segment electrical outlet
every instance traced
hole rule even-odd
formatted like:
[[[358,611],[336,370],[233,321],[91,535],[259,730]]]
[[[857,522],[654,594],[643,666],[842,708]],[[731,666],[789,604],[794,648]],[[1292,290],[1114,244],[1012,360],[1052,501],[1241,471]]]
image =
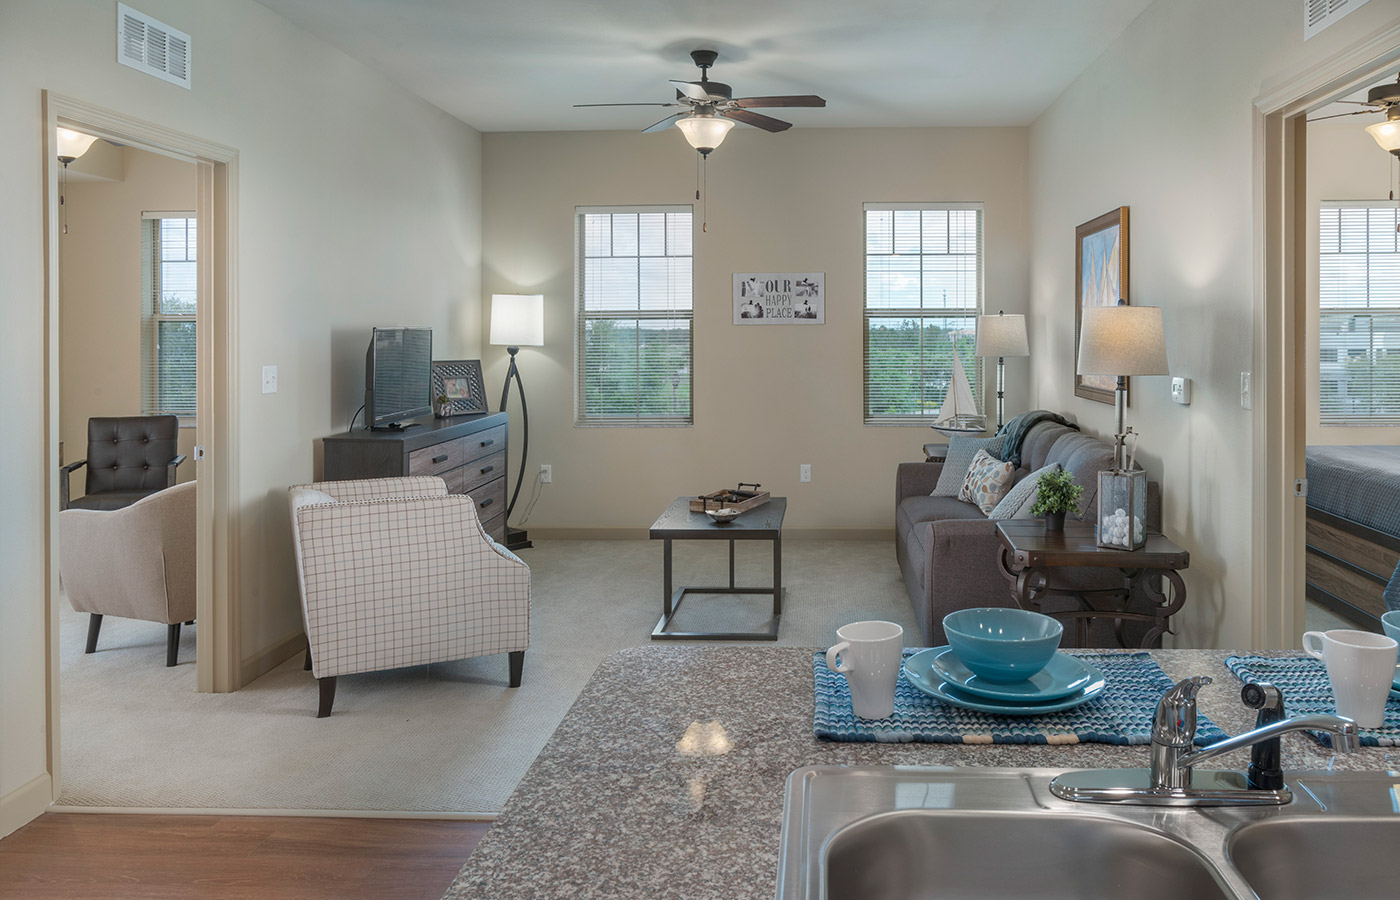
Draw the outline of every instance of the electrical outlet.
[[[552,484],[552,465],[546,465],[540,465],[540,481],[544,484]]]
[[[1246,410],[1252,410],[1252,380],[1250,372],[1242,372],[1240,375],[1240,403],[1242,408]]]
[[[1183,377],[1173,377],[1171,380],[1171,399],[1178,404],[1189,405],[1191,401],[1191,380]]]
[[[810,464],[801,464],[800,467],[799,474],[800,482],[805,483],[810,483],[812,480],[812,468]]]
[[[262,369],[262,393],[269,394],[277,392],[278,378],[278,368],[275,366],[264,366]]]

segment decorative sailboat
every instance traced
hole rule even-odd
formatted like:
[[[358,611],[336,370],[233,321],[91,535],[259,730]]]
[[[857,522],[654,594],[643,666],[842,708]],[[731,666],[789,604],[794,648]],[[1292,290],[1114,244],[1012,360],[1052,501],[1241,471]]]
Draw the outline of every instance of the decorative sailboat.
[[[935,421],[930,427],[941,433],[950,435],[979,434],[986,432],[985,417],[980,414],[955,346],[952,358],[952,377],[947,394]]]

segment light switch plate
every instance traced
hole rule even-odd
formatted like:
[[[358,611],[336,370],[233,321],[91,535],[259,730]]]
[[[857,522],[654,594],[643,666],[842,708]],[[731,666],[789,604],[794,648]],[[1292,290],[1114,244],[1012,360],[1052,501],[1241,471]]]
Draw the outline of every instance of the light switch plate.
[[[1191,401],[1191,380],[1183,377],[1173,377],[1171,380],[1171,399],[1178,404],[1189,405]]]
[[[1252,378],[1250,372],[1242,372],[1240,375],[1240,404],[1243,409],[1248,410],[1252,410]]]
[[[264,366],[262,369],[262,393],[269,394],[277,392],[278,378],[278,367],[274,365],[272,366]]]

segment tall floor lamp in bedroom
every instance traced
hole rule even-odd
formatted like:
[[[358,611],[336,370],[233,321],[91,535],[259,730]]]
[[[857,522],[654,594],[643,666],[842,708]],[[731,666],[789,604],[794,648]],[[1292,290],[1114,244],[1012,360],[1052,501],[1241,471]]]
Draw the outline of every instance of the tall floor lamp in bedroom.
[[[507,507],[505,535],[507,548],[512,550],[532,547],[525,530],[510,528],[509,521],[521,489],[528,455],[528,409],[523,385],[516,361],[516,356],[521,346],[542,346],[544,342],[543,295],[494,294],[492,298],[491,313],[490,344],[505,345],[510,358],[509,366],[503,389],[499,410],[506,412],[511,380],[515,380],[520,396],[522,427],[522,450],[515,487]]]

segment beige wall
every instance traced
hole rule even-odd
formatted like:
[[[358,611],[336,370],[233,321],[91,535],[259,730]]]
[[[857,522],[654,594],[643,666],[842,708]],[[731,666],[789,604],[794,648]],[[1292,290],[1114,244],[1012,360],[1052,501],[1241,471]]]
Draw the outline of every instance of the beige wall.
[[[1245,647],[1251,638],[1251,414],[1239,405],[1239,373],[1250,368],[1253,300],[1253,173],[1252,104],[1266,79],[1336,52],[1395,18],[1400,3],[1371,2],[1304,45],[1298,5],[1270,0],[1158,0],[1032,125],[1030,146],[1032,229],[1031,294],[1034,403],[1071,411],[1090,432],[1113,432],[1113,408],[1073,397],[1074,226],[1121,205],[1130,206],[1131,302],[1163,307],[1171,371],[1194,379],[1193,405],[1185,408],[1171,403],[1165,377],[1136,378],[1129,422],[1143,433],[1141,457],[1163,485],[1165,530],[1190,550],[1189,594],[1176,645]]]
[[[926,427],[866,427],[862,415],[862,203],[869,201],[984,201],[986,307],[1021,313],[1027,297],[1026,129],[795,129],[777,136],[737,127],[708,161],[708,231],[701,233],[702,208],[694,199],[697,156],[678,133],[571,132],[485,135],[484,293],[537,292],[546,296],[546,346],[522,349],[519,359],[530,405],[530,458],[517,521],[540,463],[553,465],[553,484],[544,486],[529,527],[644,529],[673,498],[753,480],[789,500],[786,525],[793,529],[893,530],[893,475],[897,462],[922,458],[922,444],[939,437]],[[694,427],[685,428],[574,428],[574,210],[575,206],[695,203]],[[731,273],[825,271],[826,322],[819,326],[733,326]],[[1008,360],[1008,415],[1027,408],[1026,359]],[[484,347],[488,385],[501,385],[505,373],[504,348]],[[994,414],[994,365],[987,368],[987,407]],[[813,465],[813,483],[798,483],[798,466]]]
[[[1382,119],[1377,115],[1329,120],[1308,126],[1307,169],[1307,240],[1309,265],[1307,271],[1308,329],[1306,359],[1308,377],[1307,438],[1309,444],[1351,445],[1400,443],[1400,427],[1369,427],[1322,426],[1320,420],[1318,333],[1317,329],[1319,296],[1318,268],[1320,203],[1325,200],[1364,200],[1390,202],[1386,199],[1394,188],[1393,158],[1381,149],[1363,127]]]
[[[123,159],[121,180],[70,182],[65,195],[69,233],[63,237],[60,258],[60,438],[64,443],[65,463],[84,458],[89,417],[141,415],[142,212],[194,210],[197,175],[194,164],[127,147],[115,150]],[[192,421],[180,429],[179,452],[190,458],[177,470],[181,483],[195,478],[192,450],[197,432]],[[72,479],[71,497],[83,495],[87,469],[79,469]]]
[[[284,487],[312,478],[316,439],[346,425],[356,406],[369,327],[384,323],[433,326],[439,353],[475,358],[480,348],[480,139],[478,133],[250,0],[190,3],[179,0],[143,0],[140,9],[192,35],[194,90],[185,90],[114,63],[114,6],[107,0],[8,0],[0,6],[0,299],[0,382],[0,418],[32,439],[6,441],[0,449],[0,569],[7,573],[0,597],[0,798],[43,776],[46,766],[43,483],[37,475],[56,464],[43,454],[44,391],[43,128],[41,93],[45,88],[239,150],[236,375],[239,388],[238,431],[243,653],[250,657],[300,629]],[[260,368],[271,363],[280,366],[280,392],[260,394]]]

